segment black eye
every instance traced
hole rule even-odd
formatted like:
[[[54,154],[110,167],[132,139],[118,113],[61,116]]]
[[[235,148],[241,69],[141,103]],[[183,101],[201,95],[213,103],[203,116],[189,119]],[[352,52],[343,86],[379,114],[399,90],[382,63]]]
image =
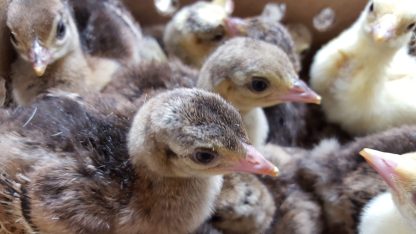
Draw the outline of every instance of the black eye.
[[[259,92],[265,91],[269,86],[269,84],[267,80],[265,78],[261,77],[253,77],[251,82],[250,84],[250,88],[252,91]]]
[[[223,41],[224,35],[225,34],[217,34],[210,40],[217,42],[221,41],[222,39]]]
[[[13,44],[17,45],[18,43],[16,38],[14,34],[15,33],[11,33],[10,35],[10,39]]]
[[[214,152],[207,150],[198,150],[200,151],[196,151],[193,155],[193,160],[198,163],[204,164],[208,164],[215,160],[217,156],[218,155]]]
[[[374,3],[371,3],[369,7],[369,11],[372,12],[374,11]]]
[[[64,23],[62,20],[58,22],[56,30],[56,38],[61,39],[65,36],[66,30],[66,28]]]
[[[409,31],[413,29],[415,25],[414,21],[413,23],[412,23],[407,26],[407,30]]]

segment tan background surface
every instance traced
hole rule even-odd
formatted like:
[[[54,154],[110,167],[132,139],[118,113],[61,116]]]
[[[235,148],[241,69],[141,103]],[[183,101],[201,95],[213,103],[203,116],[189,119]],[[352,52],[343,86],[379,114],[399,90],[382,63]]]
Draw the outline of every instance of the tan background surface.
[[[270,2],[286,3],[287,7],[287,13],[285,19],[288,22],[302,22],[307,24],[312,30],[312,20],[315,15],[319,13],[322,8],[329,7],[335,10],[336,18],[334,25],[328,32],[318,32],[314,29],[314,41],[316,46],[326,41],[340,32],[344,28],[351,24],[355,20],[359,13],[364,7],[367,1],[365,0],[283,0],[279,1],[265,0],[234,0],[235,4],[235,10],[234,15],[243,16],[252,16],[260,13],[265,3]],[[169,18],[160,16],[156,11],[153,5],[153,0],[124,0],[142,25],[156,24],[169,20]],[[180,0],[182,6],[189,3],[195,2],[195,0]]]

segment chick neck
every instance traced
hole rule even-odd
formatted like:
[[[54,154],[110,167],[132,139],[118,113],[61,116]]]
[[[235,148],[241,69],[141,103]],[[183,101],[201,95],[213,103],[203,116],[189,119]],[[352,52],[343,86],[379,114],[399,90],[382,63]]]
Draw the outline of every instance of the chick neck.
[[[61,69],[68,70],[73,73],[78,77],[86,74],[89,70],[89,66],[85,55],[81,45],[79,32],[72,17],[69,23],[71,34],[71,39],[70,37],[71,42],[69,46],[68,51],[64,56],[55,62],[52,66],[60,67]],[[75,70],[72,68],[78,68]]]
[[[215,200],[219,193],[222,186],[222,176],[180,176],[174,171],[170,156],[174,152],[170,152],[166,145],[161,144],[155,135],[152,130],[150,113],[161,104],[152,102],[144,105],[135,116],[128,138],[128,144],[130,159],[135,169],[136,181],[134,188],[134,194],[140,194],[140,196],[134,196],[130,202],[129,207],[136,207],[136,210],[144,210],[149,211],[148,217],[152,217],[150,225],[147,229],[148,221],[140,226],[140,230],[146,230],[150,233],[189,233],[194,231],[210,214],[214,207]],[[161,221],[164,225],[159,225]]]
[[[416,210],[412,204],[413,200],[410,196],[409,192],[400,190],[398,191],[390,191],[391,195],[392,195],[392,199],[399,212],[406,222],[410,225],[416,230]],[[402,197],[398,194],[396,193],[402,193]]]
[[[340,64],[339,73],[340,78],[350,83],[348,90],[356,93],[360,93],[360,97],[363,101],[363,95],[369,97],[378,97],[380,91],[388,79],[387,73],[392,62],[396,54],[400,48],[396,46],[391,46],[387,44],[380,44],[376,43],[368,32],[364,28],[364,22],[366,15],[362,15],[358,21],[348,30],[340,37],[342,37],[340,41],[344,41],[346,45],[344,48],[339,50],[339,52],[344,58]],[[351,76],[351,72],[355,70],[355,76]],[[345,70],[345,77],[343,74]],[[366,100],[372,100],[370,98]]]
[[[262,108],[256,107],[258,108],[254,108],[249,111],[240,111],[240,114],[242,117],[243,122],[247,131],[248,136],[250,140],[255,147],[259,147],[263,146],[266,142],[269,131],[269,127],[267,119],[265,114]]]

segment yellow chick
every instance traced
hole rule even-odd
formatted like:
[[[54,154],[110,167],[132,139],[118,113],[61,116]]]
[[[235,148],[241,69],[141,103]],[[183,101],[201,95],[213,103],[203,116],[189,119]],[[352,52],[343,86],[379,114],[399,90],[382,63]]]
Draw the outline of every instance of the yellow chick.
[[[416,87],[416,62],[406,52],[405,48],[409,42],[416,19],[416,1],[408,0],[395,1],[391,0],[374,0],[369,2],[357,21],[349,28],[322,48],[315,57],[311,69],[311,86],[323,97],[322,106],[327,116],[330,121],[340,124],[344,129],[353,134],[364,134],[381,131],[394,126],[416,123],[416,108],[414,87]]]
[[[390,234],[392,233],[407,234],[415,233],[416,225],[416,153],[412,153],[401,155],[386,153],[370,149],[363,149],[360,153],[368,162],[381,176],[389,186],[390,192],[384,193],[379,195],[369,202],[364,209],[359,227],[359,234]]]

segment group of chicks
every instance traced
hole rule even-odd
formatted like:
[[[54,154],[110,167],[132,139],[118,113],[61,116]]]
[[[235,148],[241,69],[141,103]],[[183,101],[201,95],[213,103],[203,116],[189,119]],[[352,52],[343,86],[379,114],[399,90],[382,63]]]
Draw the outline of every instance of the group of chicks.
[[[311,46],[311,33],[302,24],[282,24],[279,6],[267,3],[261,15],[249,18],[232,17],[233,0],[198,1],[179,10],[164,27],[163,34],[146,35],[139,25],[120,0],[0,0],[0,166],[0,233],[273,233],[362,233],[416,233],[416,155],[416,104],[413,100],[415,58],[412,51],[416,21],[416,3],[412,0],[370,0],[355,23],[317,52],[310,68],[310,79],[301,76],[303,53]]]

